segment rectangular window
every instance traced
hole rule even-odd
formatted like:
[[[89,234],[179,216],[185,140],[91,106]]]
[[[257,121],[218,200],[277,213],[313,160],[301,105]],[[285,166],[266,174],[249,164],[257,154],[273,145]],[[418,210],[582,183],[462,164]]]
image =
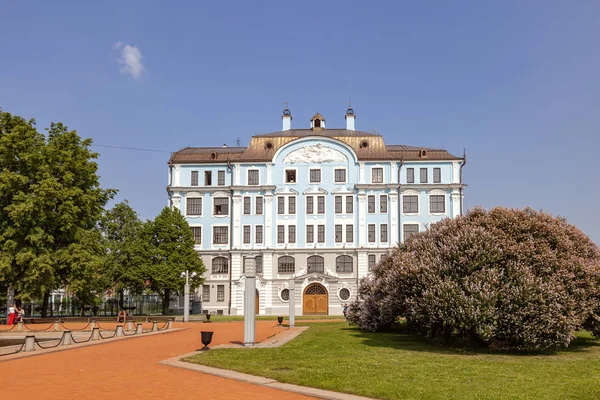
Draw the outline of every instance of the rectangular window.
[[[210,171],[205,171],[204,176],[204,185],[207,186],[211,186],[212,184],[212,172]]]
[[[289,225],[288,228],[288,243],[295,243],[296,241],[296,226],[294,225]]]
[[[427,183],[428,178],[427,173],[427,168],[420,168],[420,183]]]
[[[288,213],[292,215],[296,213],[296,199],[294,196],[290,196],[289,198],[288,196]]]
[[[353,203],[354,201],[353,196],[346,196],[346,213],[350,214],[353,213]]]
[[[198,176],[198,171],[191,171],[191,186],[198,186],[199,177]]]
[[[218,185],[220,186],[224,186],[225,184],[225,171],[221,170],[219,171],[218,172]]]
[[[317,197],[318,203],[318,214],[324,214],[325,212],[325,196],[319,196]]]
[[[256,225],[255,228],[255,243],[260,244],[264,243],[263,242],[263,226],[261,225]]]
[[[369,224],[368,227],[368,242],[373,243],[375,242],[375,224]]]
[[[368,269],[370,272],[375,265],[376,263],[376,257],[374,254],[370,254],[369,256],[368,254]]]
[[[346,225],[346,242],[349,243],[353,242],[353,225]]]
[[[200,227],[191,227],[194,238],[194,243],[197,244],[201,244],[202,234],[202,228]]]
[[[213,244],[227,244],[228,242],[228,227],[224,227],[216,226],[217,227],[213,227]]]
[[[306,210],[307,214],[313,214],[314,212],[314,198],[313,196],[310,196],[306,197]]]
[[[320,183],[321,181],[321,170],[319,169],[310,169],[309,174],[310,172],[310,182],[313,183]]]
[[[324,243],[325,241],[325,225],[318,225],[318,242],[320,243]]]
[[[219,302],[223,302],[225,299],[225,286],[223,285],[217,285],[217,301]]]
[[[345,183],[346,181],[346,170],[344,169],[335,169],[334,172],[334,179],[335,183]]]
[[[372,183],[383,183],[383,168],[372,168]]]
[[[288,183],[296,183],[296,170],[285,170],[285,182]]]
[[[202,301],[205,302],[210,302],[210,285],[203,285],[202,290]]]
[[[262,215],[263,213],[263,204],[264,204],[262,196],[257,196],[256,199],[255,210],[257,215]]]
[[[375,196],[373,195],[369,195],[368,198],[368,213],[375,213]]]
[[[259,185],[259,170],[248,170],[248,185]]]
[[[243,212],[246,216],[247,215],[251,214],[251,197],[245,196],[247,197],[244,197],[243,208]]]
[[[250,244],[251,242],[251,226],[247,225],[243,226],[243,243],[246,244]]]
[[[430,198],[430,212],[433,213],[445,213],[445,196],[443,195],[431,195]]]
[[[403,197],[403,212],[406,213],[418,213],[418,196],[416,195],[406,195],[404,196]]]
[[[342,232],[343,228],[342,225],[335,225],[335,242],[337,243],[341,243],[343,240],[343,236],[342,238],[343,233]]]
[[[380,213],[387,213],[388,211],[388,201],[387,195],[380,195]]]
[[[285,242],[285,226],[283,225],[278,225],[277,228],[277,243],[281,243],[280,244]]]
[[[216,215],[229,215],[229,199],[227,198],[214,198],[213,203],[214,201],[214,207],[213,214]]]
[[[277,205],[278,203],[277,210],[277,214],[285,214],[285,198],[282,196],[278,196],[277,199]]]
[[[406,173],[406,179],[407,183],[414,183],[414,168],[407,168]]]
[[[342,209],[342,196],[335,196],[335,213],[338,214],[343,212]]]
[[[380,241],[383,243],[387,243],[388,241],[388,225],[386,224],[381,224],[380,227]]]
[[[404,224],[403,227],[403,232],[404,240],[405,240],[412,235],[418,233],[419,231],[419,225],[417,224]]]
[[[191,216],[194,215],[202,215],[202,198],[187,198],[186,203],[186,214]]]
[[[441,168],[434,168],[433,171],[433,183],[441,183]]]
[[[306,242],[309,243],[314,243],[314,226],[312,225],[307,225],[306,228]]]

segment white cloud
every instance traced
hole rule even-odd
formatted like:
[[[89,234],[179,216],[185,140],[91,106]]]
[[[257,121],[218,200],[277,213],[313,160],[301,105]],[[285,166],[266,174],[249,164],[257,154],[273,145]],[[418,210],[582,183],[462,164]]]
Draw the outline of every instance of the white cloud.
[[[118,42],[113,45],[113,48],[117,50],[120,49],[121,51],[121,55],[117,60],[121,67],[121,71],[122,73],[131,75],[134,79],[138,80],[141,79],[141,76],[144,71],[144,67],[142,63],[142,55],[140,51],[137,47],[128,45],[124,45],[120,42]]]

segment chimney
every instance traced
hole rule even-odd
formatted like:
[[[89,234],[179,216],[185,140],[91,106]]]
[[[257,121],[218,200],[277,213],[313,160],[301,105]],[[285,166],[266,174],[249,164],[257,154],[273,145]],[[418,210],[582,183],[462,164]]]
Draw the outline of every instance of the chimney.
[[[291,113],[288,107],[286,101],[286,107],[282,115],[282,131],[286,131],[291,129],[291,125],[292,117]]]
[[[355,115],[354,111],[351,107],[351,103],[348,109],[347,109],[345,117],[346,121],[346,129],[354,131],[355,129]]]

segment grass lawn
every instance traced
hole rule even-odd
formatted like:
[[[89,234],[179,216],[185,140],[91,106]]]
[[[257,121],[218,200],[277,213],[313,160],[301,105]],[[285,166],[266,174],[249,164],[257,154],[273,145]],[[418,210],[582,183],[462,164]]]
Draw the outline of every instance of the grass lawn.
[[[600,342],[585,332],[580,333],[567,351],[548,354],[508,354],[450,348],[400,331],[374,334],[363,332],[342,322],[310,324],[311,328],[283,347],[271,349],[218,349],[184,360],[201,364],[269,377],[285,382],[384,399],[600,399]]]

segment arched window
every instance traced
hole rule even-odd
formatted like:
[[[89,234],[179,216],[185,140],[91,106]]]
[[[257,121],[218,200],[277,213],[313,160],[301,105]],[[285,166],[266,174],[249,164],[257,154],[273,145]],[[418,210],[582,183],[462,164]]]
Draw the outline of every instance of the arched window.
[[[353,260],[351,256],[345,255],[341,255],[343,256],[338,256],[336,259],[336,272],[353,272]]]
[[[317,118],[317,119],[314,120],[314,127],[321,127],[321,120]]]
[[[278,273],[294,273],[295,271],[295,260],[293,257],[287,256],[283,256],[278,258]]]
[[[307,262],[308,272],[315,272],[324,273],[324,258],[320,256],[309,256]]]
[[[228,272],[228,259],[224,257],[216,257],[212,259],[212,273],[215,274],[227,274]]]

